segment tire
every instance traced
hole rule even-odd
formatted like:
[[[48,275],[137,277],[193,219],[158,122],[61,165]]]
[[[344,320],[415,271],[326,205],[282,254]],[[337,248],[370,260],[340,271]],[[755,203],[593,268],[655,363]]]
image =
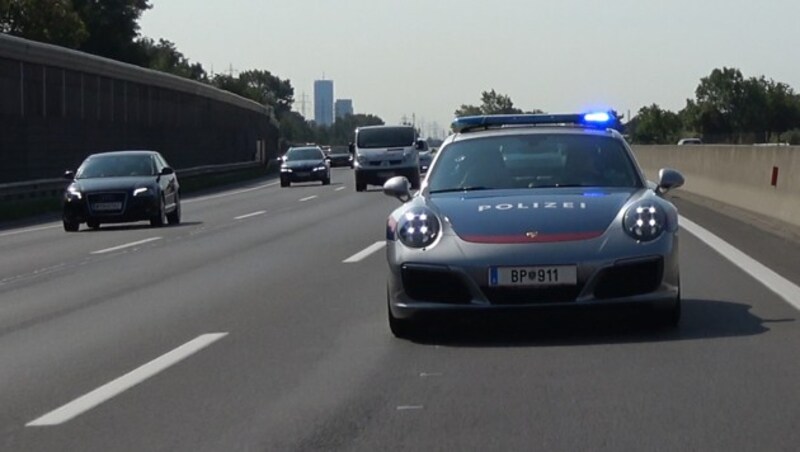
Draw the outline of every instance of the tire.
[[[175,208],[171,213],[167,214],[167,220],[170,225],[176,225],[180,224],[181,220],[181,208],[180,199],[179,195],[176,195]]]
[[[280,182],[280,186],[285,188],[290,186],[290,183],[287,178],[281,178]]]
[[[63,227],[66,232],[77,232],[79,229],[80,223],[73,221],[71,221],[65,218],[64,220],[63,218]]]
[[[150,219],[150,223],[152,227],[163,227],[167,221],[165,211],[165,203],[163,198],[161,198],[159,209],[159,212],[155,216]]]
[[[98,229],[100,226],[100,222],[97,220],[87,220],[87,226],[92,229]]]
[[[322,185],[330,185],[331,181],[330,176],[328,176],[328,177],[322,180]]]
[[[393,335],[398,338],[410,338],[414,335],[415,331],[414,325],[410,319],[399,319],[392,314],[389,304],[388,293],[387,294],[387,303],[388,321],[390,330]]]
[[[655,319],[658,325],[668,328],[677,328],[680,322],[682,313],[682,305],[680,293],[674,305],[668,308],[657,309],[655,314],[656,318]]]
[[[355,178],[355,186],[356,192],[362,192],[366,190],[367,184],[363,182],[361,178],[356,173]]]
[[[412,189],[417,190],[420,188],[420,184],[421,178],[420,173],[416,172],[418,173],[413,174],[408,178]]]

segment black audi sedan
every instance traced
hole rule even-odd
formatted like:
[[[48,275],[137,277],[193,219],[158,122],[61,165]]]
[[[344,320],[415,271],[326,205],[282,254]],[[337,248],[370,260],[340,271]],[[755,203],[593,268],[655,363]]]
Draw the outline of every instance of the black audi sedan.
[[[66,189],[63,198],[63,226],[65,231],[72,232],[77,231],[82,223],[93,229],[99,228],[102,223],[117,223],[143,221],[150,221],[151,226],[160,227],[167,223],[172,224],[180,223],[181,215],[179,183],[174,170],[158,152],[142,150],[98,153],[91,155],[85,159],[76,172],[66,171],[64,177],[72,181]]]
[[[285,155],[281,158],[280,177],[281,187],[286,187],[290,186],[292,182],[298,182],[321,181],[323,185],[329,185],[331,180],[330,167],[330,163],[321,148],[314,146],[307,146],[303,147],[290,148]]]

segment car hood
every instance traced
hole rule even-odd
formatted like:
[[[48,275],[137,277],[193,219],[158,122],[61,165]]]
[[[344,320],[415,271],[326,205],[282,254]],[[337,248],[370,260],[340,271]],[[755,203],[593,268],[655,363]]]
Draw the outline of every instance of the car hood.
[[[455,233],[465,241],[480,243],[517,243],[585,240],[601,236],[618,215],[623,207],[640,189],[615,189],[611,190],[559,188],[555,189],[539,189],[521,192],[517,190],[497,190],[468,193],[431,194],[430,205],[450,222]]]
[[[294,169],[314,167],[324,165],[324,160],[297,160],[293,161],[287,161],[282,164],[286,168]]]
[[[80,191],[85,192],[114,191],[129,191],[135,188],[145,186],[152,186],[156,184],[156,176],[139,176],[135,177],[116,177],[100,178],[78,179],[73,182],[77,185]]]

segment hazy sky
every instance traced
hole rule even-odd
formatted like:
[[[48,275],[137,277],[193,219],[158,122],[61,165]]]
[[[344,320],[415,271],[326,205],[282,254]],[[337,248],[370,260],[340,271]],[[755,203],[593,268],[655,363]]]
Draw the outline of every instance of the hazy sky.
[[[324,77],[334,80],[335,98],[352,98],[356,112],[378,114],[388,123],[398,123],[403,115],[447,127],[456,108],[464,103],[478,104],[481,90],[493,89],[510,96],[518,108],[538,108],[550,112],[570,112],[604,105],[625,113],[653,103],[675,110],[682,108],[702,77],[718,66],[740,67],[745,76],[762,75],[800,87],[800,0],[546,0],[281,0],[152,0],[153,7],[141,20],[142,35],[172,40],[187,57],[215,71],[264,69],[292,81],[298,102],[303,92],[313,99],[313,80]],[[313,117],[313,105],[309,102],[306,114]]]

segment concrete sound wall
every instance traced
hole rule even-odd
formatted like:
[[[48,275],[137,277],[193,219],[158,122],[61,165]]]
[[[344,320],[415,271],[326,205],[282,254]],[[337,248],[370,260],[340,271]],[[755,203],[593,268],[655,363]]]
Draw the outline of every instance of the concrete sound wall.
[[[161,152],[173,167],[184,168],[249,161],[278,154],[278,128],[266,106],[198,82],[62,48],[0,34],[0,183],[59,177],[65,169],[74,169],[89,153],[125,149],[153,149]]]
[[[663,167],[672,167],[682,172],[686,179],[686,183],[682,190],[747,210],[800,227],[800,146],[730,146],[704,145],[700,146],[632,146],[636,157],[650,180],[657,181],[658,170]]]

